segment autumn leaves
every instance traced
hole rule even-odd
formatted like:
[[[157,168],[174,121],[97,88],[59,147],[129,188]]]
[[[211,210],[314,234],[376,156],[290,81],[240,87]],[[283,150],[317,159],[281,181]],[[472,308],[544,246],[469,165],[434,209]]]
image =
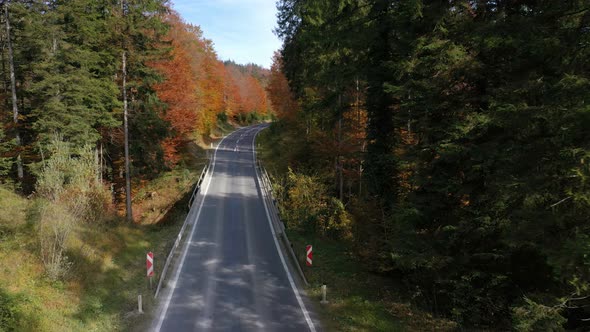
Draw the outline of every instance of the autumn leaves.
[[[240,66],[230,62],[223,63],[218,59],[211,40],[205,38],[201,29],[197,26],[184,22],[178,13],[172,11],[165,19],[170,28],[165,39],[161,44],[161,48],[170,48],[170,55],[165,59],[152,63],[153,68],[157,69],[164,77],[163,81],[155,85],[157,95],[167,106],[161,115],[169,122],[173,132],[162,144],[167,164],[175,164],[179,158],[177,150],[186,140],[198,135],[210,135],[215,128],[218,117],[222,119],[233,119],[238,121],[248,119],[249,114],[267,115],[270,110],[263,85],[269,72],[254,65]]]

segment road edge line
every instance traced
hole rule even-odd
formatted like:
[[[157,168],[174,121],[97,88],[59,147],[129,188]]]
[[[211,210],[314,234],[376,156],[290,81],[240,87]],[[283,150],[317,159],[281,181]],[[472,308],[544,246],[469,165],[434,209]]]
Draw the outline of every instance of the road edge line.
[[[264,197],[261,197],[263,202],[268,223],[272,233],[275,246],[278,253],[292,289],[309,328],[311,332],[317,332],[314,325],[300,295],[299,291],[287,266],[285,259],[278,243],[276,233],[272,224],[271,223],[271,219],[268,207]],[[262,189],[260,183],[260,176],[258,170],[256,166],[256,155],[255,144],[256,138],[259,133],[262,129],[257,131],[254,136],[252,142],[252,150],[254,166],[256,177],[258,184],[258,186],[262,192]]]

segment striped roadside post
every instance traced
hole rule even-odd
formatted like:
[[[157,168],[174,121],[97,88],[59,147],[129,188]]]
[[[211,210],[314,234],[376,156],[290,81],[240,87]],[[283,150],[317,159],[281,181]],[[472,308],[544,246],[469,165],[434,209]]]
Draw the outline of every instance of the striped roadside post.
[[[146,263],[147,273],[147,277],[149,278],[150,286],[150,290],[152,287],[152,278],[154,274],[153,258],[153,254],[152,252],[148,252],[147,255]]]

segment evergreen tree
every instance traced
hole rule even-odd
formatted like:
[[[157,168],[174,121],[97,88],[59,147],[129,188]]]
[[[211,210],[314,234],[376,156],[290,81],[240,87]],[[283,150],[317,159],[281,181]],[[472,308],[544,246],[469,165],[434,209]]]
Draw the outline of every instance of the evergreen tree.
[[[8,154],[10,150],[14,144],[14,142],[7,138],[2,128],[0,128],[0,179],[5,179],[12,167],[13,163],[11,159]]]
[[[370,1],[358,4],[357,10],[347,11],[347,2],[299,1],[280,1],[278,35],[283,38],[283,69],[302,107],[310,117],[320,127],[337,119],[339,86],[360,70],[367,85],[366,98],[368,117],[365,183],[370,191],[364,202],[381,212],[363,211],[357,219],[365,221],[357,227],[356,241],[373,252],[368,265],[382,272],[397,271],[410,286],[419,288],[432,307],[467,325],[510,326],[510,307],[524,305],[515,311],[519,326],[558,326],[561,320],[551,315],[566,308],[581,310],[584,304],[566,297],[564,305],[555,305],[558,298],[573,293],[584,299],[589,277],[584,268],[589,229],[584,225],[589,206],[587,181],[588,173],[588,47],[590,11],[585,2],[526,1],[428,2],[419,0],[396,2]],[[357,26],[361,26],[356,34],[339,34]],[[314,163],[307,167],[326,168],[328,164]],[[337,112],[319,113],[331,109]]]
[[[153,86],[162,79],[159,73],[147,64],[151,61],[155,61],[164,55],[161,50],[168,51],[160,46],[168,27],[162,18],[167,11],[166,0],[129,0],[119,3],[117,8],[113,9],[114,14],[109,23],[112,30],[112,42],[115,46],[111,47],[117,55],[117,71],[121,69],[121,53],[126,51],[127,69],[127,93],[129,105],[129,137],[130,153],[133,167],[132,174],[152,177],[165,168],[164,154],[160,143],[168,136],[169,125],[159,114],[164,110],[164,104],[158,99]]]
[[[49,38],[45,38],[43,61],[36,66],[36,81],[32,86],[31,93],[36,99],[32,102],[35,106],[32,113],[35,118],[34,128],[43,144],[49,142],[55,133],[60,133],[64,139],[76,145],[96,144],[100,137],[99,128],[111,128],[117,125],[113,111],[121,104],[117,101],[117,87],[112,78],[115,74],[114,55],[111,48],[107,46],[109,42],[106,21],[109,14],[105,3],[101,4],[97,2],[91,3],[85,0],[75,0],[73,1],[57,1],[52,4],[53,10],[44,18],[50,26],[48,32]]]

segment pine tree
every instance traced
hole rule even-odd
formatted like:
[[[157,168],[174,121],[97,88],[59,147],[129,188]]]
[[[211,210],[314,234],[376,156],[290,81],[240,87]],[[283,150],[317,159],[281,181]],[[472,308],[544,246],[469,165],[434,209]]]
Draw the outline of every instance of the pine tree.
[[[112,64],[114,61],[113,54],[108,45],[108,31],[105,23],[107,18],[106,7],[83,0],[75,0],[56,4],[46,19],[51,25],[49,35],[45,42],[43,62],[36,66],[37,81],[32,85],[31,93],[35,96],[33,114],[35,118],[34,129],[43,143],[49,142],[55,133],[60,133],[65,139],[76,145],[96,144],[100,137],[99,131],[101,127],[109,128],[117,125],[113,111],[120,105],[116,98],[117,88],[112,79],[114,73]]]

